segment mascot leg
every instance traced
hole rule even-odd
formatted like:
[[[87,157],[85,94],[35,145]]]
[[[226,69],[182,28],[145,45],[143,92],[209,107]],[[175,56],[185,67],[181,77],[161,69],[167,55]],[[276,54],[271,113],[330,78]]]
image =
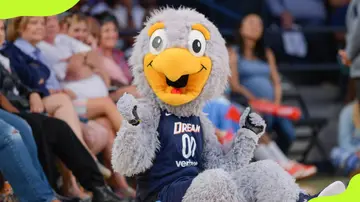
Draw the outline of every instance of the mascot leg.
[[[242,196],[237,192],[236,184],[231,178],[231,177],[228,173],[221,169],[212,169],[210,170],[206,170],[198,175],[196,178],[194,178],[190,186],[186,192],[183,198],[182,202],[246,202]]]
[[[274,161],[265,160],[248,164],[239,170],[233,173],[232,176],[237,185],[239,193],[241,191],[247,202],[280,202],[278,201],[294,202],[298,201],[299,197],[302,197],[301,191],[299,187],[295,182],[295,180]]]

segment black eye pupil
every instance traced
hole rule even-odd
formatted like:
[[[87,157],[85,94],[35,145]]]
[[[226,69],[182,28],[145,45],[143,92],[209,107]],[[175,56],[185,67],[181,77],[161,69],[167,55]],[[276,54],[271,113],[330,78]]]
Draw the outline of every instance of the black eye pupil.
[[[157,36],[153,39],[152,44],[153,48],[157,49],[161,46],[162,42],[162,38],[159,36]]]
[[[197,39],[195,40],[194,40],[192,44],[192,48],[195,53],[199,53],[201,49],[201,42]]]

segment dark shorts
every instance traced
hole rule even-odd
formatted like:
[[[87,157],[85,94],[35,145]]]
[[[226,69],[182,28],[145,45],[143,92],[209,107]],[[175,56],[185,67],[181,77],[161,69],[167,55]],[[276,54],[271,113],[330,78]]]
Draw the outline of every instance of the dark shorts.
[[[193,178],[189,178],[179,181],[175,182],[168,186],[163,188],[161,192],[159,193],[157,202],[181,202],[183,197],[185,194],[190,185],[191,185]]]

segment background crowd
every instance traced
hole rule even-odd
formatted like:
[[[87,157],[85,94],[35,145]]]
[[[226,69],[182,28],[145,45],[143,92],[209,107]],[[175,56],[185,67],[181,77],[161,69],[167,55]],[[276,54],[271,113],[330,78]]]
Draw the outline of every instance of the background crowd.
[[[261,113],[267,124],[267,131],[261,139],[254,155],[254,161],[268,159],[276,161],[298,181],[319,174],[324,174],[350,177],[360,171],[360,110],[355,94],[360,86],[349,74],[352,64],[344,51],[337,52],[346,46],[346,17],[351,0],[230,0],[224,1],[210,0],[81,0],[68,11],[56,16],[36,17],[19,17],[8,20],[0,20],[0,188],[0,201],[85,201],[104,202],[131,201],[135,199],[136,187],[134,180],[113,172],[110,161],[113,141],[121,125],[122,118],[116,108],[116,102],[125,92],[141,98],[132,82],[132,75],[127,61],[136,34],[152,11],[162,6],[185,6],[194,8],[203,13],[218,26],[227,42],[230,61],[231,75],[228,88],[221,97],[211,100],[204,106],[204,110],[216,128],[219,141],[225,144],[233,138],[239,128],[238,123],[242,110],[254,101],[262,101],[273,106],[298,106],[291,98],[299,101],[302,114],[300,121],[272,113]],[[305,96],[295,86],[310,85],[326,95],[336,92],[336,98],[321,102],[322,111],[332,111],[323,106],[336,106],[334,112],[315,118],[308,114],[308,106],[315,102]],[[302,159],[292,155],[294,146],[302,138],[309,146],[300,146]],[[307,139],[302,137],[298,129],[302,127],[308,127],[312,131]],[[334,87],[323,91],[324,82]],[[334,139],[332,143],[323,140],[321,134],[325,134],[325,139]],[[320,96],[312,93],[309,98]],[[357,13],[357,6],[351,11]],[[320,152],[314,152],[317,146]]]

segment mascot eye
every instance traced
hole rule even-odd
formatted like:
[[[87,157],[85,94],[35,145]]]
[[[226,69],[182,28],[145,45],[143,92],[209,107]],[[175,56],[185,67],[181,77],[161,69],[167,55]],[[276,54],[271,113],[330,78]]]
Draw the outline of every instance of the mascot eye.
[[[206,41],[204,36],[200,31],[196,30],[192,30],[189,35],[188,48],[191,53],[195,56],[200,57],[204,55],[206,47]]]
[[[153,48],[158,49],[162,44],[162,38],[160,36],[156,36],[152,42],[152,46]]]
[[[149,43],[150,52],[155,55],[159,54],[161,52],[165,49],[167,44],[167,40],[166,33],[164,29],[159,29],[155,31],[150,38],[150,45]]]

